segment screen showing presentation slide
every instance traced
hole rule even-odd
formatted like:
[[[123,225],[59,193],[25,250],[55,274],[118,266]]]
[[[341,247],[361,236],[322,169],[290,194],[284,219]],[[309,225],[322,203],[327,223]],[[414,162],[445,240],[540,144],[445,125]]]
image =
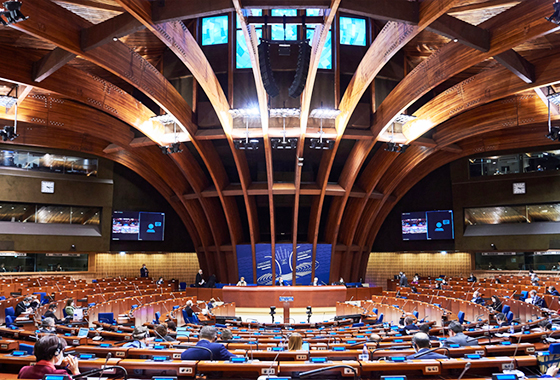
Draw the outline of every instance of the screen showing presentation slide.
[[[441,211],[413,212],[406,213],[402,213],[401,217],[402,235],[403,240],[445,240],[454,239],[453,218],[453,214],[452,210],[445,210]]]
[[[165,213],[145,212],[114,211],[112,225],[112,240],[118,240],[141,241],[164,241],[164,229]]]

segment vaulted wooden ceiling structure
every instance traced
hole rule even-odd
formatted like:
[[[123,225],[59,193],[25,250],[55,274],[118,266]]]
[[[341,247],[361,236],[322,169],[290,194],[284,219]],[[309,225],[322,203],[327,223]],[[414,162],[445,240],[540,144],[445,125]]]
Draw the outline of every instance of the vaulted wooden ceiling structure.
[[[276,243],[312,243],[314,255],[318,243],[332,244],[331,279],[343,277],[350,282],[364,276],[371,247],[386,216],[409,189],[433,170],[459,158],[486,152],[553,145],[547,138],[547,116],[546,93],[560,81],[560,27],[544,19],[553,13],[552,0],[243,0],[216,0],[201,2],[178,0],[23,0],[22,11],[30,19],[0,29],[0,91],[19,83],[18,136],[12,144],[62,149],[93,154],[120,163],[142,176],[167,199],[184,223],[195,246],[202,268],[224,282],[237,282],[236,245],[259,243]],[[268,117],[269,102],[258,63],[256,30],[247,17],[254,8],[324,9],[322,24],[316,25],[306,86],[300,98],[289,104],[301,110],[300,118],[289,122],[285,135],[299,138],[295,151],[274,151],[270,139],[283,136],[280,122]],[[200,21],[203,16],[230,14],[227,54],[217,61],[213,52],[200,45]],[[368,44],[363,50],[344,50],[337,39],[340,14],[367,18]],[[258,151],[236,150],[233,140],[244,136],[245,127],[233,119],[228,110],[242,107],[248,98],[258,106],[261,119],[251,124],[251,136],[262,143]],[[332,150],[310,150],[309,139],[318,137],[318,122],[309,118],[309,112],[323,102],[342,111],[334,122],[326,123],[323,136],[335,141]],[[178,120],[182,152],[164,156],[159,147],[173,141],[175,134],[167,127],[149,119],[159,113],[171,114]],[[234,65],[236,16],[240,16],[240,27],[254,69],[237,70]],[[329,28],[333,34],[332,70],[317,69]],[[193,78],[188,98],[171,79],[172,75]],[[403,154],[385,151],[388,139],[411,145]],[[389,78],[394,84],[386,94],[376,94],[375,80]],[[416,119],[395,129],[394,119],[401,113],[415,114]],[[235,87],[243,82],[249,88],[247,97],[238,96]],[[13,110],[0,110],[1,119],[14,120]],[[165,73],[171,62],[180,74]],[[349,74],[347,61],[357,62]],[[553,119],[558,118],[558,109],[553,106]],[[326,79],[332,86],[320,85]]]

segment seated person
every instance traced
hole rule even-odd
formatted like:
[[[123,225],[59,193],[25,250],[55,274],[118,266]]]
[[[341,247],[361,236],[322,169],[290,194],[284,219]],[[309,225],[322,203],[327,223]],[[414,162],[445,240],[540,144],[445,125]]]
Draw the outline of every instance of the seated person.
[[[175,332],[177,327],[176,326],[175,322],[171,320],[167,320],[166,322],[168,330]]]
[[[473,273],[471,273],[467,280],[469,282],[477,282],[477,280],[476,276],[473,275]]]
[[[244,277],[241,277],[237,284],[235,285],[238,286],[247,286],[247,284]]]
[[[339,281],[334,283],[334,285],[345,285],[344,281],[342,277],[340,277]]]
[[[541,331],[539,332],[548,332],[552,331],[552,323],[548,320],[544,320],[540,322],[539,322],[538,326],[540,326],[537,328]]]
[[[164,280],[163,277],[160,277],[156,283],[158,285],[162,285],[164,284]]]
[[[413,334],[419,330],[418,326],[415,323],[415,318],[411,316],[407,316],[404,320],[404,326],[403,328],[399,330],[402,334]]]
[[[320,286],[318,277],[314,277],[313,281],[311,285],[314,286]]]
[[[208,311],[209,311],[214,308],[214,305],[216,301],[214,298],[211,298],[209,302],[207,303],[207,307]]]
[[[547,306],[545,300],[536,294],[538,293],[534,289],[529,292],[529,297],[524,301],[528,303],[544,308],[548,307]]]
[[[225,329],[221,331],[220,340],[223,341],[228,342],[232,340],[233,339],[233,335],[230,329]]]
[[[148,329],[144,326],[139,326],[134,328],[132,335],[133,340],[124,344],[122,347],[125,348],[147,348]]]
[[[188,300],[186,303],[185,311],[188,318],[193,317],[194,313],[192,309],[193,302],[191,301],[193,300]]]
[[[418,273],[415,273],[415,274],[411,283],[414,285],[418,285],[419,281],[419,277]]]
[[[428,335],[431,341],[438,341],[439,343],[439,340],[437,336],[433,336],[429,335],[430,329],[430,328],[429,324],[425,323],[426,324],[423,324],[418,327],[419,331]]]
[[[548,291],[548,293],[554,296],[560,296],[560,293],[556,290],[554,286],[549,286]]]
[[[448,328],[448,332],[450,337],[445,341],[445,345],[448,346],[451,344],[457,344],[460,346],[473,346],[478,345],[478,340],[474,338],[468,336],[463,333],[463,327],[458,321],[454,321],[449,324]]]
[[[501,312],[503,307],[501,300],[496,295],[492,295],[491,297],[492,303],[490,306],[491,309],[496,312]]]
[[[294,333],[290,335],[288,343],[288,350],[291,351],[297,351],[302,349],[302,335],[298,333]]]
[[[167,324],[163,323],[164,324],[160,324],[155,327],[156,336],[164,341],[173,342],[177,340],[175,339],[169,335],[168,334],[168,328]]]
[[[473,299],[472,297],[471,302],[478,304],[484,304],[484,300],[483,299],[478,291],[475,291],[473,294]]]
[[[506,317],[505,314],[500,312],[495,315],[495,318],[498,326],[501,327],[505,327],[510,325],[510,323],[508,322]]]
[[[287,286],[286,282],[285,284],[283,278],[281,277],[279,277],[277,281],[276,286]]]
[[[64,320],[58,319],[55,314],[55,312],[57,308],[57,304],[55,303],[51,303],[50,305],[49,303],[48,309],[43,316],[43,317],[47,318],[51,318],[54,320],[55,324],[60,324],[64,322]]]
[[[416,287],[415,286],[411,286],[411,292],[414,293],[418,294],[419,293]]]
[[[431,347],[429,336],[426,333],[418,332],[413,336],[412,340],[412,344],[417,354],[411,355],[406,357],[407,360],[414,360],[419,359],[417,360],[432,359],[448,359],[448,357],[444,355],[435,352],[431,352],[423,355],[424,356],[414,357],[425,352],[429,351]]]
[[[64,310],[67,316],[72,318],[74,315],[74,311],[75,307],[73,299],[68,299],[66,302],[66,306]]]
[[[67,344],[65,340],[54,335],[47,335],[38,340],[35,344],[33,353],[37,359],[35,365],[25,366],[19,371],[18,378],[23,379],[42,379],[45,374],[53,374],[68,375],[68,371],[73,375],[79,375],[78,360],[69,354],[65,359],[63,353]],[[56,369],[56,366],[65,366],[69,369]]]
[[[23,313],[29,313],[33,311],[33,309],[31,305],[31,303],[33,299],[32,297],[25,297],[22,301],[17,304],[15,310],[15,316],[16,318],[22,314]]]
[[[540,280],[537,275],[538,274],[532,273],[530,277],[531,284],[534,286],[539,286],[539,282]]]
[[[205,326],[201,328],[199,335],[199,340],[195,346],[188,349],[181,354],[181,360],[228,360],[235,356],[228,351],[221,343],[215,343],[217,335],[217,331],[215,327],[211,326]],[[207,351],[210,350],[211,354]],[[200,347],[202,348],[195,348]]]
[[[38,331],[39,333],[56,334],[56,329],[55,322],[53,318],[47,317],[48,318],[43,319],[41,327]]]

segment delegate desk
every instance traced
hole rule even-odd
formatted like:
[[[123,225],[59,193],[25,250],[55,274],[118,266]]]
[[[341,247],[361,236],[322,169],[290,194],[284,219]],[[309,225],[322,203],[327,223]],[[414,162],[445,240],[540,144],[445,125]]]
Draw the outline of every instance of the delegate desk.
[[[344,302],[346,299],[346,294],[347,290],[345,286],[320,286],[316,287],[310,286],[273,286],[245,287],[227,286],[222,289],[223,293],[223,299],[225,303],[235,302],[237,307],[265,307],[267,308],[271,306],[284,307],[284,302],[280,302],[280,297],[293,297],[293,302],[290,302],[290,307],[304,308],[308,306],[317,307],[333,307],[338,302]]]

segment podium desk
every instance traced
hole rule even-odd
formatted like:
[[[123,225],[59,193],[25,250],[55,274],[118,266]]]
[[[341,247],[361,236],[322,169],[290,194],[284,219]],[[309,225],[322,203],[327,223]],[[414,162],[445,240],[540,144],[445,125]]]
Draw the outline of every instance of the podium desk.
[[[279,366],[279,372],[281,376],[291,376],[294,372],[299,374],[299,373],[317,369],[340,365],[346,365],[355,369],[357,376],[360,376],[360,363],[353,361],[344,362],[340,361],[333,361],[326,363],[312,363],[304,361],[296,361],[294,362],[281,362]],[[354,372],[348,368],[336,368],[331,370],[326,371],[325,374],[337,374],[343,377],[354,377]]]
[[[111,354],[113,358],[118,358],[122,359],[127,357],[127,353],[129,349],[117,346],[104,347],[98,346],[81,345],[76,347],[67,347],[66,351],[74,351],[79,354],[84,353],[89,353],[94,354],[98,357],[106,357],[108,353],[112,353]]]
[[[10,352],[19,348],[19,342],[14,340],[0,340],[0,352]]]
[[[126,369],[130,377],[135,378],[134,370],[141,370],[155,376],[170,375],[170,372],[174,374],[178,377],[187,377],[191,378],[195,376],[197,361],[183,361],[179,360],[157,361],[142,359],[123,359],[118,362],[118,365]]]
[[[535,345],[531,343],[527,343],[513,344],[510,345],[500,345],[502,344],[494,345],[486,345],[485,347],[487,356],[509,356],[525,354],[535,354]],[[517,347],[517,352],[515,351]]]
[[[197,365],[197,373],[220,372],[228,372],[230,375],[234,373],[236,377],[244,375],[252,376],[269,375],[278,375],[278,362],[272,361],[261,361],[254,359],[244,363],[233,363],[226,361],[199,361]],[[234,376],[227,376],[230,377],[234,377]]]
[[[284,306],[284,302],[280,301],[280,297],[294,297],[289,307],[304,308],[308,306],[317,307],[331,307],[337,303],[346,301],[346,292],[347,290],[345,286],[321,286],[317,287],[307,286],[269,286],[247,287],[226,286],[222,289],[223,293],[223,299],[225,303],[235,302],[236,307],[252,307],[259,308],[274,306],[280,308]]]

